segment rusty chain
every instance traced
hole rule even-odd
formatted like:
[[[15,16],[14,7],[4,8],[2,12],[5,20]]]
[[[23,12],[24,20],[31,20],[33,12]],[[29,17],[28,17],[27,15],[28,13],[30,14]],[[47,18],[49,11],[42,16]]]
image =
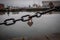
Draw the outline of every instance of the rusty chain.
[[[55,10],[59,8],[52,8],[50,9],[45,11],[41,13],[40,12],[36,12],[35,15],[29,16],[31,15],[25,15],[20,18],[22,19],[18,19],[16,20],[13,18],[7,19],[3,21],[5,22],[1,23],[0,24],[0,25],[4,25],[3,24],[7,26],[15,24],[18,20],[19,21],[25,22],[30,20],[30,18],[37,17],[38,18],[42,16],[42,15]],[[12,21],[12,23],[8,23],[8,21]],[[27,19],[23,19],[26,17],[27,17]]]

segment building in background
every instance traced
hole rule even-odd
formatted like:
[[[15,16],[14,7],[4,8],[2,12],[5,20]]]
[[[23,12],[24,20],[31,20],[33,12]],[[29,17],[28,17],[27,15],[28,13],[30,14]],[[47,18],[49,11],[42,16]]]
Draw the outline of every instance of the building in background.
[[[45,7],[49,7],[49,3],[51,2],[55,5],[53,6],[60,6],[60,1],[42,1],[42,2],[43,5],[41,6]]]
[[[4,4],[0,4],[0,10],[3,9],[4,9]],[[0,15],[6,14],[4,12],[0,12]]]
[[[0,4],[0,9],[3,9],[4,8],[4,4]]]

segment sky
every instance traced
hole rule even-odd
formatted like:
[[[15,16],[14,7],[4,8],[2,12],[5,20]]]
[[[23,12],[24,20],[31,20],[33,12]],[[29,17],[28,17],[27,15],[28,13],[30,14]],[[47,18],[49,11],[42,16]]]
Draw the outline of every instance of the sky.
[[[7,5],[19,6],[26,6],[34,4],[34,3],[42,5],[42,1],[49,1],[47,0],[0,0],[0,3],[3,3]],[[57,1],[55,0],[48,0],[51,1]],[[56,0],[58,1],[60,0]]]

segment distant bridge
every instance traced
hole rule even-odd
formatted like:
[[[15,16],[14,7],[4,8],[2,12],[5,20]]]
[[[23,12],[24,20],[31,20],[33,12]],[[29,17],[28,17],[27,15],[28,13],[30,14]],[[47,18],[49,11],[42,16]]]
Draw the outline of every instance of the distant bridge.
[[[44,11],[49,9],[51,8],[23,8],[15,9],[3,8],[5,9],[1,9],[0,12],[9,12],[7,11],[12,12],[33,12]],[[54,8],[58,8],[57,9],[53,11],[57,11],[60,12],[60,6],[58,6]]]

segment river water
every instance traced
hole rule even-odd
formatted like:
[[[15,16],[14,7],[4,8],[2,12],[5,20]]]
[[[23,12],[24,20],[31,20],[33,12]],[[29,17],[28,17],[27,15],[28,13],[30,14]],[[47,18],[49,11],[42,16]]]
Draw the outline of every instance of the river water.
[[[28,22],[25,22],[19,21],[15,23],[15,24],[10,26],[0,25],[0,37],[5,38],[16,37],[20,37],[24,36],[29,37],[33,37],[39,35],[47,34],[54,33],[59,33],[60,31],[59,32],[60,28],[60,14],[49,14],[51,15],[47,14],[46,15],[42,15],[40,18],[36,18],[36,17],[32,19],[33,23],[33,24],[30,28],[27,23]],[[36,13],[32,12],[21,12],[18,14],[14,14],[10,13],[9,17],[7,14],[3,15],[0,16],[0,22],[2,22],[6,19],[12,18],[17,19],[21,18],[21,16],[29,14],[30,15],[34,15]],[[57,13],[59,12],[55,12],[53,13]]]

